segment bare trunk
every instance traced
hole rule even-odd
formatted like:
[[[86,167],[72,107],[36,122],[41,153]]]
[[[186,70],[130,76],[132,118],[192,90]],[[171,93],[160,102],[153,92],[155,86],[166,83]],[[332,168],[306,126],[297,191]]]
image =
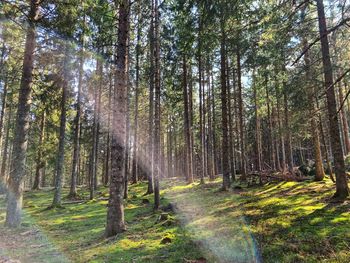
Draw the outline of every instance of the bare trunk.
[[[5,135],[4,143],[3,148],[2,159],[0,175],[0,192],[6,192],[7,183],[8,179],[7,174],[7,169],[6,169],[8,164],[7,159],[8,161],[8,157],[10,142],[10,132],[12,124],[13,107],[9,100],[8,101],[8,111],[7,116],[8,114],[7,121]]]
[[[314,87],[311,83],[312,81],[311,62],[308,49],[307,51],[308,43],[306,37],[303,40],[304,49],[307,50],[304,57],[305,61],[307,83],[309,84],[307,87],[308,91],[309,103],[310,107],[309,108],[311,121],[310,126],[310,131],[312,135],[314,152],[316,173],[315,178],[316,181],[322,181],[325,176],[322,159],[321,148],[319,136],[319,132],[317,120],[317,115],[315,115],[316,110],[317,110],[314,97],[315,95],[315,91]],[[303,20],[305,15],[305,9],[303,9]]]
[[[68,86],[68,78],[67,80],[68,72],[68,54],[69,50],[68,44],[66,44],[65,51],[65,55],[63,65],[62,79],[60,84],[62,85],[61,108],[60,119],[59,142],[57,156],[56,164],[55,185],[54,199],[53,200],[52,207],[57,207],[61,206],[61,200],[62,188],[64,172],[65,162],[64,164],[65,152],[64,150],[65,146],[66,120],[66,113],[67,109],[66,109]]]
[[[111,127],[111,109],[113,85],[112,81],[113,75],[114,74],[110,73],[109,87],[108,104],[107,108],[108,114],[107,126],[108,128],[107,132],[106,147],[106,153],[105,168],[104,181],[104,185],[107,186],[109,182],[110,176],[110,171],[111,151],[111,132],[112,134]],[[112,73],[112,68],[111,71]]]
[[[283,92],[284,112],[284,127],[286,132],[285,135],[285,143],[286,157],[288,168],[290,172],[293,172],[294,163],[293,160],[293,155],[291,137],[289,119],[288,99],[287,89],[285,81],[283,81]],[[286,69],[284,63],[282,67],[283,72],[286,72]]]
[[[241,180],[246,180],[246,170],[245,149],[244,129],[243,110],[243,96],[242,92],[241,71],[241,63],[240,48],[238,45],[236,48],[237,68],[237,74],[238,98],[239,118],[239,126],[240,140],[241,160]]]
[[[186,146],[185,144],[186,152],[185,175],[188,183],[192,183],[193,181],[192,160],[192,150],[191,143],[192,145],[191,136],[191,131],[190,133],[191,126],[190,122],[189,101],[188,95],[187,70],[187,64],[186,55],[183,55],[183,89],[184,111],[184,131]]]
[[[109,198],[107,216],[107,222],[105,232],[106,237],[111,237],[126,230],[124,216],[123,196],[124,192],[125,158],[126,120],[127,92],[127,44],[129,32],[129,13],[130,11],[129,0],[124,0],[120,1],[114,1],[117,9],[119,6],[118,29],[118,42],[116,50],[117,55],[116,60],[116,68],[114,97],[113,109],[111,154],[112,152],[111,165],[111,172]]]
[[[74,126],[75,126],[74,130],[73,153],[71,180],[69,198],[73,198],[72,199],[76,198],[77,194],[77,186],[78,168],[80,156],[80,136],[81,130],[80,132],[81,124],[81,94],[83,78],[83,65],[84,63],[83,50],[84,49],[80,50],[79,59],[79,68],[78,87],[78,91],[76,105],[76,114],[74,122]]]
[[[46,114],[45,109],[43,109],[41,117],[40,130],[38,146],[38,150],[36,162],[36,166],[35,177],[32,189],[35,190],[39,190],[41,183],[41,181],[43,169],[45,165],[45,161],[42,160],[43,151],[42,151],[44,139],[45,132]]]
[[[154,176],[154,208],[158,209],[160,205],[160,199],[159,178],[161,175],[161,136],[160,132],[161,126],[161,117],[160,92],[161,88],[160,71],[160,37],[159,26],[160,28],[159,21],[159,11],[158,0],[155,0],[154,9],[155,7],[155,106],[155,110],[154,119],[155,123],[154,128],[155,126],[154,135],[154,161],[155,165]]]
[[[139,97],[139,85],[140,61],[141,29],[141,17],[140,10],[138,10],[138,14],[137,35],[136,57],[136,74],[135,89],[135,93],[134,124],[134,138],[133,151],[132,172],[132,183],[137,183],[138,181],[138,111],[139,103],[138,105]]]
[[[38,17],[40,0],[30,0],[30,11],[28,16],[29,24],[26,35],[26,39],[23,63],[22,74],[19,92],[15,134],[14,136],[13,149],[12,167],[9,180],[6,219],[5,224],[10,227],[19,227],[21,223],[21,214],[23,194],[23,182],[26,172],[26,159],[29,124],[29,117],[30,110],[33,73],[34,52],[36,44],[36,34],[35,23]]]
[[[154,4],[154,0],[151,0],[151,13],[150,37],[149,42],[150,40],[150,76],[149,83],[150,87],[149,98],[149,124],[148,139],[148,143],[149,161],[147,174],[148,180],[148,188],[146,194],[151,194],[154,192],[153,183],[154,158],[154,95],[155,75],[154,48],[155,50],[154,42],[155,34],[154,30],[155,11]]]
[[[345,155],[348,155],[350,152],[350,145],[349,130],[348,119],[344,107],[342,107],[340,111],[340,115],[343,131],[344,143]],[[342,103],[344,99],[343,93],[343,89],[341,85],[339,85],[339,99],[340,103]]]
[[[255,150],[255,168],[257,171],[261,171],[261,166],[262,168],[261,161],[261,143],[260,128],[260,124],[259,107],[257,95],[257,90],[255,80],[255,71],[254,69],[253,76],[253,86],[254,100],[255,108],[254,106],[255,116],[255,143],[256,141]]]
[[[226,40],[225,23],[223,19],[221,21],[221,49],[220,47],[221,67],[220,72],[221,78],[221,88],[222,122],[222,160],[223,182],[222,189],[226,192],[230,187],[231,183],[230,176],[229,153],[229,149],[228,126],[228,107],[227,98],[228,98],[226,74]]]
[[[270,167],[273,171],[276,170],[275,163],[274,154],[273,135],[273,128],[271,112],[270,93],[268,85],[268,77],[266,72],[265,75],[265,82],[266,98],[267,108],[268,128],[268,143],[269,161]]]
[[[334,197],[342,199],[347,197],[349,194],[348,181],[346,176],[344,158],[341,142],[337,112],[336,100],[335,91],[333,83],[332,64],[331,64],[329,47],[327,27],[324,9],[323,0],[317,0],[317,6],[319,27],[319,31],[321,39],[321,44],[325,85],[327,99],[328,117],[329,115],[330,134],[331,146],[333,151],[336,180],[336,192]]]

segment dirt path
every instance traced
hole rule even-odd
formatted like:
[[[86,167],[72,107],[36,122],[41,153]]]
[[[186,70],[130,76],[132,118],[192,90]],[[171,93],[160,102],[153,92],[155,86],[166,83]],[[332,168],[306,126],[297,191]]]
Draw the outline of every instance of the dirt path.
[[[38,229],[31,221],[30,218],[25,215],[23,225],[21,228],[15,230],[6,228],[4,226],[5,211],[4,196],[0,196],[0,263],[16,263],[20,262],[25,263],[65,263],[70,261],[48,240],[45,234]]]
[[[203,248],[204,253],[209,262],[231,263],[236,262],[238,263],[261,262],[259,253],[256,248],[255,242],[253,237],[238,206],[232,202],[232,196],[235,193],[224,193],[216,191],[219,187],[217,184],[208,184],[204,186],[196,186],[192,188],[183,184],[177,187],[173,187],[172,190],[165,192],[166,196],[175,206],[176,212],[180,215],[180,219],[185,228],[190,232],[191,238]]]

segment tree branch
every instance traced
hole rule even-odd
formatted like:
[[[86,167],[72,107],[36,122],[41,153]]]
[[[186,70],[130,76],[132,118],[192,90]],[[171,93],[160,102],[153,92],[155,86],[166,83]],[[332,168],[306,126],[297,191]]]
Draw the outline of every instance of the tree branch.
[[[320,37],[319,37],[309,44],[297,58],[292,64],[293,67],[305,54],[308,50],[324,37],[328,35],[336,30],[340,27],[344,25],[345,23],[347,26],[347,22],[349,22],[350,21],[350,17],[341,21],[339,24],[328,30],[327,31],[327,32]]]

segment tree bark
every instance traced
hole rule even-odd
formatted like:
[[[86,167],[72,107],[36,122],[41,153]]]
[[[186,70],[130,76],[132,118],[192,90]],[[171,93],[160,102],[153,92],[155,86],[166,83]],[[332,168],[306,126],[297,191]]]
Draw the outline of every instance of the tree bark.
[[[108,101],[107,112],[108,110],[107,117],[107,129],[106,150],[105,170],[104,179],[104,185],[107,186],[109,182],[110,176],[110,172],[111,152],[111,132],[112,134],[111,127],[111,111],[112,97],[113,85],[112,80],[113,78],[112,69],[111,67],[111,72],[109,78],[110,78],[109,83],[110,81],[109,90]]]
[[[136,55],[136,70],[135,91],[135,98],[134,119],[134,138],[133,151],[132,172],[132,183],[137,183],[138,181],[138,123],[139,91],[139,86],[140,64],[140,58],[141,36],[141,25],[142,19],[141,21],[140,5],[139,7],[138,12],[137,34]]]
[[[80,51],[79,58],[79,69],[78,86],[76,106],[76,114],[74,122],[75,129],[74,127],[73,156],[72,165],[71,180],[69,198],[73,199],[77,197],[77,185],[78,169],[80,154],[80,136],[81,130],[80,132],[81,124],[81,94],[83,78],[83,63],[84,65],[83,47]]]
[[[43,154],[43,146],[45,131],[46,117],[46,113],[44,108],[41,115],[40,129],[38,147],[38,149],[36,161],[36,165],[35,176],[33,185],[32,189],[35,190],[39,190],[41,183],[41,181],[43,169],[45,165],[45,161],[42,160]]]
[[[113,109],[112,140],[111,146],[112,150],[111,175],[107,216],[107,220],[105,232],[106,237],[111,237],[126,230],[124,219],[124,208],[123,204],[125,165],[125,158],[126,120],[127,88],[127,44],[129,32],[129,19],[130,5],[129,0],[124,0],[118,1],[114,1],[117,9],[119,6],[118,29],[118,41],[116,51],[117,55],[116,60],[116,66],[115,85]]]
[[[185,53],[183,56],[183,89],[184,111],[184,131],[186,146],[185,144],[186,150],[185,175],[188,183],[193,183],[192,158],[191,135],[190,113],[189,110],[188,86],[187,79],[187,61]]]
[[[151,0],[151,12],[150,31],[149,33],[150,37],[149,42],[150,40],[150,76],[149,83],[150,87],[149,96],[149,118],[148,122],[149,126],[148,133],[148,145],[149,159],[147,172],[148,182],[148,187],[146,195],[154,193],[153,182],[154,160],[154,96],[155,74],[155,63],[154,59],[155,59],[154,55],[155,45],[154,46],[155,31],[154,27],[155,13],[154,0]]]
[[[329,43],[328,41],[327,26],[324,9],[323,0],[317,0],[317,6],[318,18],[319,30],[321,41],[321,47],[323,66],[325,86],[327,99],[327,105],[330,129],[330,134],[331,146],[333,151],[334,161],[334,170],[336,177],[336,192],[333,197],[343,199],[349,195],[348,181],[346,176],[345,167],[344,157],[342,149],[340,134],[337,111],[335,91],[333,83],[332,65],[330,57]]]
[[[12,98],[10,100],[10,95],[7,101],[8,105],[6,106],[10,109],[8,109],[5,136],[3,148],[2,159],[0,174],[0,190],[1,194],[6,192],[8,177],[7,179],[7,168],[8,162],[7,164],[9,150],[10,142],[10,132],[12,124],[12,117],[13,113]]]
[[[158,0],[155,0],[154,9],[155,7],[155,106],[155,110],[154,119],[155,123],[154,128],[155,126],[154,135],[154,161],[155,165],[154,176],[154,208],[158,209],[160,205],[160,199],[159,178],[161,175],[161,133],[160,135],[161,124],[160,113],[161,115],[160,94],[161,85],[160,72],[160,46],[159,17],[159,11]]]
[[[238,98],[239,118],[240,140],[241,160],[241,180],[246,180],[246,170],[245,149],[244,129],[243,110],[243,96],[242,92],[241,71],[241,61],[240,48],[238,45],[236,48],[237,68],[237,74],[238,80],[237,78],[238,94]]]
[[[30,112],[33,72],[34,52],[36,44],[36,33],[35,22],[38,20],[40,0],[31,0],[28,18],[29,25],[26,34],[26,38],[25,47],[21,80],[19,92],[16,122],[16,126],[13,145],[13,158],[12,167],[9,180],[6,219],[5,224],[9,227],[19,227],[21,223],[21,214],[23,194],[23,182],[26,172],[26,159]]]
[[[291,137],[289,119],[288,99],[287,89],[285,81],[283,81],[283,93],[284,113],[284,127],[286,132],[285,135],[285,145],[286,157],[288,168],[291,173],[293,173],[294,163],[293,158],[293,154]],[[283,61],[282,70],[285,74],[286,70],[285,65],[285,61]]]
[[[315,162],[315,171],[316,169],[315,180],[318,181],[322,181],[325,176],[323,165],[321,149],[317,119],[317,114],[315,117],[315,113],[317,110],[314,97],[315,95],[315,88],[311,83],[312,81],[311,62],[308,49],[307,51],[308,43],[306,37],[304,37],[303,42],[304,49],[306,50],[304,57],[306,69],[307,86],[308,92],[309,105],[310,105],[309,109],[311,121],[310,126],[310,131],[312,135],[314,152]],[[306,5],[302,12],[302,19],[305,20],[305,11]]]
[[[260,172],[262,168],[261,161],[261,143],[260,128],[260,124],[259,107],[257,93],[257,89],[255,81],[255,69],[253,72],[253,92],[254,100],[255,108],[254,106],[255,122],[255,143],[256,141],[255,150],[255,169],[259,172]]]
[[[228,107],[227,102],[228,94],[227,90],[226,61],[227,57],[226,56],[226,40],[225,23],[223,18],[220,23],[221,25],[221,46],[220,50],[221,64],[220,72],[221,70],[221,101],[222,121],[221,126],[222,124],[222,163],[223,181],[222,190],[227,191],[230,187],[231,183],[230,176],[229,153],[229,149],[228,126]]]
[[[65,51],[63,66],[62,79],[59,83],[62,87],[61,106],[60,121],[59,138],[59,142],[56,163],[55,186],[54,198],[53,200],[52,207],[61,207],[61,200],[62,188],[64,172],[65,165],[64,161],[65,155],[65,144],[66,122],[66,115],[67,109],[66,109],[68,86],[68,59],[69,49],[68,44],[66,44]]]

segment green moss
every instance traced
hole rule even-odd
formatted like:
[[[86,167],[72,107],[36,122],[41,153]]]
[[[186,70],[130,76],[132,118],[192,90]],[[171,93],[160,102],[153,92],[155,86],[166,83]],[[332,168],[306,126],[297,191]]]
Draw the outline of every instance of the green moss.
[[[161,212],[153,212],[153,196],[149,196],[150,204],[142,204],[141,200],[147,188],[147,184],[142,183],[130,186],[129,193],[130,199],[125,202],[125,218],[127,226],[127,231],[119,235],[113,240],[107,240],[103,237],[106,220],[107,201],[98,199],[107,196],[108,188],[99,188],[95,200],[74,204],[66,204],[63,209],[45,209],[51,204],[52,196],[52,191],[42,191],[26,193],[24,206],[28,217],[37,224],[50,241],[69,258],[75,262],[181,262],[183,258],[194,259],[200,257],[201,253],[188,237],[185,230],[177,223],[173,214],[169,218],[176,223],[169,225],[155,223]],[[172,242],[168,244],[161,244],[161,240],[167,236],[171,237]],[[80,194],[83,198],[88,198],[88,192],[81,189]],[[167,205],[168,201],[164,198],[161,205]],[[69,193],[64,189],[63,197]]]
[[[204,257],[210,262],[216,262],[216,255],[221,255],[221,260],[243,262],[248,258],[262,256],[264,262],[350,262],[349,246],[350,242],[350,204],[334,205],[326,201],[333,195],[334,185],[329,180],[322,182],[285,182],[266,185],[262,187],[250,188],[240,191],[218,192],[221,182],[219,178],[216,181],[202,185],[196,183],[188,185],[175,180],[162,182],[162,206],[166,205],[170,202],[176,205],[177,216],[170,212],[168,219],[162,222],[158,221],[162,212],[153,212],[153,196],[148,196],[149,204],[142,204],[143,195],[146,191],[147,185],[143,183],[130,186],[129,193],[130,199],[125,202],[125,218],[127,225],[127,231],[113,239],[106,240],[103,236],[106,221],[107,201],[103,200],[108,194],[108,189],[104,188],[99,189],[95,201],[64,205],[64,209],[44,210],[50,205],[52,198],[52,191],[40,191],[25,193],[25,223],[38,225],[44,234],[45,238],[69,258],[76,262],[181,262],[185,259],[191,260]],[[88,192],[80,188],[80,196],[88,200]],[[0,220],[4,220],[4,209],[0,207]],[[171,242],[160,242],[165,238],[170,238]],[[68,194],[66,188],[63,196]],[[168,220],[172,224],[165,224]]]

